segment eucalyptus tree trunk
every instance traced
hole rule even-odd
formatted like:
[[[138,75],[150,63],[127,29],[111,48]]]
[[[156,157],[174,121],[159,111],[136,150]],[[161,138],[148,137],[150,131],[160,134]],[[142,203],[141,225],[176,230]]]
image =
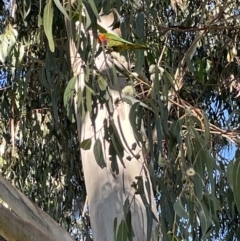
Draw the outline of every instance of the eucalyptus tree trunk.
[[[117,85],[112,79],[112,63],[106,60],[109,56],[102,52],[95,60],[95,64],[102,75],[108,76],[108,87],[107,92],[109,96],[105,104],[94,104],[92,114],[88,112],[83,116],[79,111],[79,96],[77,93],[74,100],[75,112],[77,121],[80,144],[87,140],[92,143],[89,148],[81,149],[81,156],[84,174],[90,213],[91,226],[93,233],[93,239],[99,241],[113,241],[116,237],[123,240],[147,241],[151,239],[153,230],[156,227],[157,215],[149,172],[146,164],[144,158],[141,145],[137,143],[129,118],[130,105],[122,101],[121,89],[125,84],[123,78],[119,78]],[[76,93],[81,89],[81,94],[86,92],[84,63],[77,52],[76,45],[73,40],[72,30],[68,21],[66,19],[69,41],[69,49],[72,67],[75,75],[77,76]],[[114,15],[101,16],[101,25],[105,27],[109,31],[113,31],[107,26],[111,26],[109,18]],[[80,99],[85,99],[82,95]]]

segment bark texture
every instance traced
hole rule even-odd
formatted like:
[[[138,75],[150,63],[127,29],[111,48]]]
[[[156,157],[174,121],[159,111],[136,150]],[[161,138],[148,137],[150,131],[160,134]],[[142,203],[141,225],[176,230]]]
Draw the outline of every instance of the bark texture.
[[[94,122],[92,120],[88,112],[83,120],[78,110],[76,98],[74,103],[79,135],[79,143],[91,137],[92,143],[90,150],[81,150],[81,155],[90,212],[91,225],[93,232],[93,239],[99,241],[114,241],[114,220],[117,216],[117,227],[124,218],[124,204],[127,198],[129,199],[132,220],[131,224],[134,232],[134,241],[146,241],[156,225],[153,216],[157,217],[157,215],[149,172],[145,164],[141,146],[137,144],[134,135],[129,119],[130,106],[121,100],[121,91],[119,91],[119,87],[123,88],[125,84],[123,77],[118,82],[118,86],[111,84],[112,90],[110,90],[114,110],[111,117],[107,107],[100,105],[93,107],[96,114]],[[77,52],[71,33],[70,24],[66,21],[68,30],[70,59],[75,73],[78,77],[76,87],[76,91],[81,87],[82,93],[85,87],[84,78],[84,64]],[[124,154],[122,160],[112,154],[110,142],[105,138],[106,130],[109,126],[110,119],[114,122],[124,147]],[[112,64],[102,52],[95,60],[95,64],[100,72],[108,77],[109,84],[111,82]],[[94,151],[94,146],[98,140],[103,147],[103,160],[95,160]],[[132,185],[140,175],[142,177],[144,194],[140,195],[135,193],[135,189]],[[110,32],[114,31],[110,27],[113,21],[110,22],[109,18],[102,17],[100,24]],[[113,171],[113,158],[117,158],[116,165]],[[105,163],[102,167],[98,163]]]
[[[33,203],[23,194],[14,187],[6,180],[0,175],[0,197],[4,202],[8,204],[9,209],[0,204],[0,234],[7,240],[12,240],[25,241],[30,240],[69,241],[73,241],[73,240],[67,231],[61,228],[58,223],[54,221],[51,217]]]

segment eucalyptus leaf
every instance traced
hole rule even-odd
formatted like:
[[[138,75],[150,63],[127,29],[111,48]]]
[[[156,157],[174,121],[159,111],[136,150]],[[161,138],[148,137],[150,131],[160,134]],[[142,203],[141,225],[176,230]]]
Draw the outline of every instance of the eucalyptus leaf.
[[[91,138],[89,138],[84,140],[80,143],[80,147],[84,150],[89,150],[91,147],[92,142]]]
[[[113,225],[114,229],[114,241],[117,241],[117,217],[116,218],[115,216]]]
[[[201,155],[197,153],[200,151],[201,151],[201,147],[198,142],[197,140],[194,144],[195,158],[196,162],[195,160],[194,170],[196,171],[197,175],[193,176],[192,179],[193,179],[195,195],[197,196],[198,200],[202,200],[203,194],[203,184],[204,172],[205,160],[201,158]],[[196,159],[197,155],[199,157]]]
[[[98,79],[97,79],[100,90],[104,91],[104,89],[105,91],[108,85],[107,82],[103,77],[99,76]]]
[[[39,74],[38,78],[41,84],[48,90],[52,87],[49,85],[49,83],[46,78],[45,69],[43,66],[42,69],[41,67],[38,73]]]
[[[124,220],[122,220],[118,228],[117,235],[117,239],[115,240],[120,241],[124,241],[128,240],[128,231],[127,226]]]
[[[64,107],[66,108],[68,117],[71,121],[75,120],[73,118],[73,111],[72,104],[73,96],[75,92],[75,86],[77,78],[77,76],[73,76],[71,80],[69,82],[65,90],[63,99],[64,101]]]
[[[238,211],[240,212],[240,194],[239,190],[240,176],[240,158],[238,158],[234,161],[233,166],[232,178],[233,182],[233,191],[234,197]]]
[[[136,28],[137,38],[140,38],[141,39],[143,35],[144,29],[144,19],[145,21],[144,14],[142,13],[138,13],[135,24],[136,24]]]
[[[204,134],[206,144],[209,140],[210,136],[209,122],[207,117],[205,113],[203,111],[204,125],[205,129]]]
[[[182,129],[183,121],[184,120],[180,119],[178,120],[173,122],[170,127],[169,133],[174,139],[178,139],[179,136]]]
[[[134,71],[137,73],[141,72],[142,71],[142,67],[144,63],[144,51],[142,50],[135,50],[136,60],[135,67]]]
[[[189,219],[187,218],[189,218],[189,216],[186,210],[184,209],[187,207],[184,207],[180,199],[179,199],[174,203],[173,207],[177,215],[181,218]]]
[[[129,120],[131,124],[133,131],[135,137],[137,142],[138,142],[138,144],[143,142],[142,137],[140,133],[140,131],[137,127],[136,122],[137,115],[138,113],[138,109],[140,104],[141,103],[138,102],[134,103],[131,107],[129,114]]]
[[[98,11],[96,7],[95,2],[92,0],[88,0],[89,3],[94,14],[98,21],[102,21],[101,20],[99,16]]]
[[[94,156],[96,161],[100,168],[102,168],[106,167],[106,163],[105,161],[103,152],[102,143],[100,139],[97,139],[94,144],[93,149]]]
[[[208,209],[204,202],[200,202],[198,199],[198,210],[199,208],[198,212],[199,218],[201,225],[203,237],[204,235],[206,238],[206,235],[211,227],[212,225],[212,220],[210,215],[208,214],[210,214],[210,210],[208,210]]]
[[[63,7],[59,0],[54,0],[55,3],[59,10],[63,13],[66,18],[66,19],[70,20],[70,19],[66,11]]]
[[[86,88],[86,104],[87,110],[90,114],[92,111],[92,94],[90,90],[89,92],[89,88]]]
[[[53,52],[55,51],[55,46],[53,38],[52,30],[53,18],[53,11],[52,0],[47,0],[47,3],[44,9],[43,20],[43,25],[46,36],[48,40],[50,50]]]
[[[151,206],[147,205],[146,207],[145,205],[147,216],[147,234],[146,241],[150,241],[151,239],[152,232],[153,228],[153,215],[154,217],[152,210],[151,211]]]
[[[234,182],[233,175],[234,161],[235,160],[231,160],[228,164],[227,169],[227,179],[230,186],[233,191],[233,180]]]
[[[123,159],[124,153],[124,147],[123,145],[117,129],[113,120],[112,121],[111,119],[109,128],[110,136],[112,143],[117,155],[118,155],[119,159],[123,166],[124,168],[125,166],[125,165],[122,159]]]

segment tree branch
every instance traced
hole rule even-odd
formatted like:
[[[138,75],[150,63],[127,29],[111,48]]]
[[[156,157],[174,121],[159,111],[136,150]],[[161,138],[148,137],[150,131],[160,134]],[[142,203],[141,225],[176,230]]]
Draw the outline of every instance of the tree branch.
[[[10,209],[14,212],[9,217],[12,215],[13,221],[9,218],[10,222],[6,222],[6,218],[5,216],[8,212],[1,210],[0,215],[0,230],[0,234],[4,236],[9,235],[15,235],[8,233],[9,229],[2,225],[1,224],[5,222],[9,225],[11,223],[10,229],[13,230],[13,225],[16,230],[26,229],[25,234],[31,231],[35,235],[41,235],[42,232],[48,239],[37,239],[40,240],[46,240],[67,241],[71,241],[73,240],[66,230],[62,229],[57,222],[56,222],[47,214],[33,203],[23,194],[19,191],[0,175],[0,197],[4,202],[8,204]],[[18,234],[17,239],[19,241],[27,241],[26,237],[21,240]],[[34,238],[30,240],[35,240]]]

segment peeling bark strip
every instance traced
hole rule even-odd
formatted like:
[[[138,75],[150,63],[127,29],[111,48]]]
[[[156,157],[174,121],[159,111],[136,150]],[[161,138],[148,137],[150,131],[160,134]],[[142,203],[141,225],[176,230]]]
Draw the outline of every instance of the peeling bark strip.
[[[68,33],[69,43],[69,53],[73,72],[77,77],[75,89],[77,93],[81,93],[81,97],[76,93],[74,101],[75,114],[77,121],[79,141],[82,145],[81,151],[81,155],[90,212],[91,226],[93,233],[93,239],[99,241],[113,241],[120,232],[125,232],[126,237],[133,237],[132,240],[137,241],[146,241],[151,240],[151,234],[156,225],[157,210],[155,206],[149,172],[145,164],[141,146],[136,144],[136,140],[129,119],[130,106],[126,103],[121,101],[121,95],[120,91],[115,91],[125,86],[125,78],[119,78],[113,81],[115,70],[111,61],[108,60],[108,54],[103,51],[95,58],[94,66],[98,69],[100,77],[107,78],[109,85],[105,96],[109,96],[109,102],[101,103],[100,100],[94,105],[92,101],[95,96],[88,95],[87,97],[83,94],[87,92],[86,82],[89,78],[83,66],[88,64],[82,60],[73,39],[73,31],[79,32],[79,36],[87,35],[82,25],[80,30],[74,30],[71,27],[76,25],[65,19]],[[113,31],[112,27],[114,20],[114,14],[110,14],[106,17],[101,14],[99,24],[109,32],[119,31],[119,27]],[[85,110],[83,106],[90,106],[91,111]],[[129,152],[129,146],[134,146],[135,148]],[[89,101],[90,98],[91,102],[84,104],[83,100]],[[110,81],[112,89],[109,89]],[[79,98],[81,98],[81,104],[79,104]]]

